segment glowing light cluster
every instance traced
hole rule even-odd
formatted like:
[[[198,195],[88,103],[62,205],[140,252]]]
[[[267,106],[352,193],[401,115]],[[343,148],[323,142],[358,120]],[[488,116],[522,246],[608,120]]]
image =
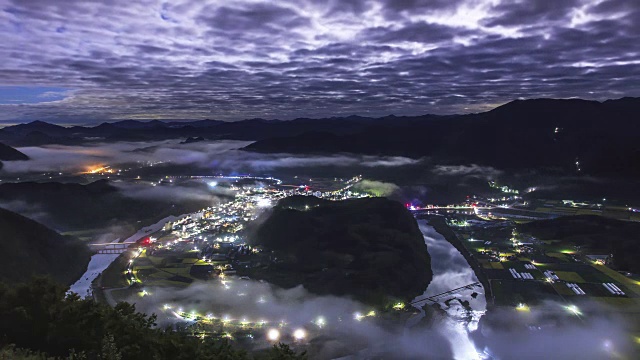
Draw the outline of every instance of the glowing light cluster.
[[[279,340],[280,336],[280,332],[278,329],[272,328],[273,329],[269,329],[267,333],[267,339],[274,342]]]

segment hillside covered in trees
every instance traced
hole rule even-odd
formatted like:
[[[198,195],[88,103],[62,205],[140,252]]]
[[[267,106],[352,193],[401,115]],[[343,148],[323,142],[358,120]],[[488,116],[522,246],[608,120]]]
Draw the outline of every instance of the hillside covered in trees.
[[[85,185],[74,183],[46,182],[32,182],[0,183],[0,202],[12,204],[21,203],[28,204],[28,208],[36,209],[43,217],[39,221],[60,231],[71,231],[91,229],[112,225],[135,224],[140,220],[144,223],[152,223],[163,217],[195,211],[211,204],[211,199],[184,201],[179,202],[166,197],[158,197],[157,199],[137,198],[129,196],[121,189],[108,180],[102,179]]]
[[[46,279],[37,279],[29,283],[12,286],[0,285],[0,359],[33,360],[60,358],[68,359],[139,360],[173,359],[178,360],[201,359],[205,360],[222,359],[232,360],[257,359],[306,359],[304,354],[297,354],[286,345],[278,344],[269,351],[252,354],[236,349],[228,342],[196,337],[187,333],[161,329],[154,327],[155,317],[136,312],[135,305],[120,303],[114,307],[96,303],[91,300],[81,300],[76,294],[65,296],[66,289]]]
[[[322,200],[314,197],[294,196],[280,201],[265,221],[255,232],[252,241],[270,251],[274,251],[275,261],[266,269],[261,269],[252,275],[284,287],[292,287],[300,284],[313,293],[352,297],[366,303],[381,305],[388,304],[390,299],[410,300],[422,293],[432,279],[430,260],[424,240],[416,221],[411,214],[402,204],[383,198],[369,198],[334,201]]]
[[[62,235],[33,220],[7,210],[0,208],[0,281],[13,283],[26,280],[35,275],[48,275],[62,284],[69,284],[75,281],[85,270],[90,258],[90,250],[76,238]]]

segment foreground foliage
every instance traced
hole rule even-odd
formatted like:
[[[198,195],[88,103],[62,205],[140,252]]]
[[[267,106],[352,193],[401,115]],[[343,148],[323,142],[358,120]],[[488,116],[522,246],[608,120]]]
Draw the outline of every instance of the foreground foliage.
[[[201,340],[181,333],[154,328],[156,317],[136,312],[134,304],[120,303],[115,307],[95,303],[91,300],[80,299],[76,294],[66,296],[64,288],[49,280],[40,278],[27,283],[14,286],[0,285],[0,359],[48,359],[52,358],[120,360],[139,359],[251,359],[246,352],[236,349],[227,342],[214,341],[210,339]],[[274,346],[271,352],[265,355],[264,359],[305,359],[305,354],[298,355],[286,346]]]

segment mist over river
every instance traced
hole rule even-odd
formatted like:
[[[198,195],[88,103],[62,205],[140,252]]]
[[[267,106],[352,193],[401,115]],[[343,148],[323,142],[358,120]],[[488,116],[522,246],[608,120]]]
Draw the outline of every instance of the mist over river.
[[[455,359],[475,359],[480,358],[468,333],[476,330],[480,319],[486,311],[486,301],[483,287],[479,285],[438,299],[438,304],[449,316],[441,322],[439,331],[449,342]],[[478,282],[477,277],[462,254],[431,226],[424,220],[419,220],[418,223],[423,234],[431,259],[431,265],[433,273],[433,279],[423,294],[415,299],[420,299],[440,294],[459,287]],[[412,327],[420,318],[424,317],[424,311],[420,308],[424,303],[415,306],[420,310],[421,314],[410,319],[406,325]],[[470,305],[467,309],[461,304],[466,300]]]

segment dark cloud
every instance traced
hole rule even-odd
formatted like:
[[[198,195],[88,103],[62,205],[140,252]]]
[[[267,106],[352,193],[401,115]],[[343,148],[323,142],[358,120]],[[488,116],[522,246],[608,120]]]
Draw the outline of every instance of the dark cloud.
[[[389,114],[456,113],[484,110],[519,97],[576,97],[601,99],[640,95],[640,52],[636,40],[640,33],[640,3],[622,0],[491,1],[473,0],[361,0],[250,2],[172,1],[147,0],[133,3],[122,0],[90,1],[0,0],[0,79],[0,86],[62,87],[69,90],[64,100],[43,99],[41,103],[1,105],[0,120],[56,120],[69,123],[122,118],[215,118],[220,119],[318,117],[357,113],[372,116]]]
[[[516,26],[526,24],[547,24],[571,18],[571,11],[579,6],[582,1],[578,0],[531,1],[524,0],[519,0],[515,1],[502,1],[491,8],[496,14],[485,21],[486,26]]]
[[[417,10],[418,11],[433,10],[446,8],[451,9],[457,8],[460,4],[465,2],[465,0],[384,0],[383,2],[387,8],[397,11],[408,11],[412,12]],[[467,1],[470,3],[477,2],[479,1]]]
[[[437,24],[423,22],[410,23],[398,29],[391,27],[379,27],[367,29],[363,37],[367,40],[371,41],[391,44],[405,42],[428,43],[436,43],[447,40],[450,40],[459,35],[466,35],[472,33],[464,28],[460,29]]]

